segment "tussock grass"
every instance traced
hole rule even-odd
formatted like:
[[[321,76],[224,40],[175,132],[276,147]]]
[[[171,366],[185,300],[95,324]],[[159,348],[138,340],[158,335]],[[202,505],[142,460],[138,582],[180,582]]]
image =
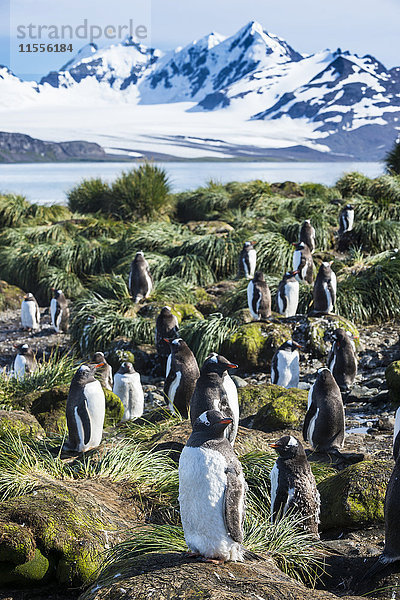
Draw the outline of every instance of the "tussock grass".
[[[131,437],[137,444],[143,443],[146,446],[154,438],[163,432],[180,423],[184,420],[179,413],[173,414],[166,408],[164,409],[158,409],[158,411],[163,413],[163,419],[154,423],[148,421],[142,417],[141,422],[133,421],[128,421],[124,423],[124,430],[127,436]]]
[[[238,258],[243,242],[236,236],[219,237],[213,234],[209,235],[198,236],[194,239],[185,242],[174,254],[196,256],[204,260],[207,266],[212,272],[217,279],[222,279],[228,276],[236,274]]]
[[[186,254],[177,256],[166,262],[165,266],[162,270],[162,274],[165,277],[176,277],[182,280],[184,283],[195,286],[206,286],[212,284],[215,280],[214,274],[207,261],[203,256],[188,253]],[[161,273],[158,273],[160,279]]]
[[[169,276],[161,279],[155,283],[150,299],[150,301],[180,303],[193,303],[196,301],[196,297],[193,286],[183,281],[179,277]]]
[[[224,341],[236,331],[238,326],[236,319],[229,317],[225,317],[220,313],[214,313],[202,320],[190,320],[182,324],[180,331],[181,336],[187,343],[195,355],[200,366],[211,352],[217,352]]]
[[[352,234],[355,244],[362,247],[364,251],[371,252],[380,252],[400,247],[400,223],[396,221],[380,220],[366,220],[368,221],[356,222]]]
[[[285,239],[283,235],[276,233],[268,234],[256,234],[253,238],[256,243],[257,257],[257,268],[265,273],[280,275],[288,270],[292,265],[292,258],[294,249],[292,245]]]

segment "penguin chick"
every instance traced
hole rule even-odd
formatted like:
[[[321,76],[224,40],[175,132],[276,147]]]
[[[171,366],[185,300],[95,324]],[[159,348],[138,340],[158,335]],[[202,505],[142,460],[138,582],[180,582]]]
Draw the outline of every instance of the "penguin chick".
[[[172,314],[170,307],[164,306],[161,310],[156,320],[155,337],[155,342],[157,353],[162,363],[163,370],[164,368],[165,370],[167,357],[170,353],[170,344],[164,340],[166,339],[174,339],[179,337],[179,328],[178,321],[175,315]]]
[[[352,341],[344,329],[339,328],[334,331],[333,336],[334,340],[331,351],[328,356],[327,365],[334,377],[342,393],[343,392],[348,392],[353,385],[357,372],[357,360]]]
[[[141,417],[144,410],[144,394],[140,378],[140,374],[136,372],[131,362],[123,362],[121,366],[115,375],[114,380],[113,393],[119,397],[125,409],[123,414],[122,421],[125,421]]]
[[[206,360],[201,369],[190,403],[190,418],[193,427],[197,418],[206,410],[218,410],[232,419],[232,423],[225,429],[225,434],[233,446],[236,437],[239,423],[239,412],[238,395],[236,387],[228,372],[228,368],[237,368],[237,365],[231,363],[224,357],[213,352]]]
[[[309,391],[308,400],[308,408],[303,427],[303,436],[304,440],[309,442],[314,450],[324,452],[337,451],[344,445],[345,427],[344,408],[340,391],[338,386],[329,369],[325,368],[320,368],[317,373],[317,377],[315,382]]]
[[[112,390],[113,388],[113,380],[112,369],[106,360],[104,354],[101,352],[94,352],[91,362],[97,366],[99,364],[99,368],[96,371],[97,378],[105,389]],[[100,366],[101,362],[102,366]]]
[[[191,397],[192,397],[200,373],[196,359],[192,352],[184,340],[180,338],[170,340],[165,338],[171,349],[171,353],[168,357],[166,373],[166,378],[164,386],[164,395],[168,399],[170,411],[174,413],[176,409],[184,419],[188,418],[188,411]]]
[[[67,301],[62,291],[63,290],[56,290],[55,291],[53,287],[54,294],[50,304],[50,313],[51,321],[52,325],[57,333],[63,332],[67,332],[69,327],[69,310]]]
[[[40,310],[37,302],[35,298],[32,293],[27,293],[24,297],[21,306],[21,325],[23,329],[32,330],[38,330],[40,326]]]
[[[153,284],[152,278],[149,270],[149,266],[146,260],[145,260],[143,252],[137,252],[135,257],[131,264],[128,286],[133,300],[136,304],[149,296],[152,290]]]
[[[315,242],[316,232],[309,219],[306,219],[301,226],[299,238],[299,242],[304,242],[309,248],[312,254],[315,249]]]
[[[179,465],[179,498],[181,519],[186,543],[193,554],[210,561],[218,562],[243,560],[243,526],[245,511],[245,501],[246,485],[241,465],[223,432],[233,421],[216,410],[209,410],[204,412],[195,420],[192,432],[181,454]]]
[[[90,366],[83,365],[79,367],[74,376],[71,383],[67,400],[66,411],[67,422],[69,437],[63,448],[66,451],[81,452],[85,452],[100,445],[102,437],[105,413],[105,398],[103,390],[99,381],[94,378],[95,369],[103,365]]]
[[[252,317],[256,320],[265,320],[271,316],[271,295],[269,287],[265,280],[264,275],[261,271],[256,271],[253,279],[249,283],[247,289],[248,306]]]
[[[293,271],[297,271],[296,278],[299,282],[304,281],[311,284],[313,281],[313,261],[311,252],[308,246],[303,242],[297,243],[292,244],[295,248],[293,255]]]
[[[318,537],[318,529],[320,506],[320,498],[314,477],[301,442],[293,436],[285,435],[269,446],[276,450],[279,456],[270,474],[271,486],[271,522],[273,523],[279,520],[289,511],[301,518],[300,527],[306,531]]]
[[[315,281],[313,293],[313,313],[322,313],[327,314],[333,312],[333,309],[336,302],[336,290],[337,286],[336,279],[336,275],[331,268],[331,263],[327,262],[323,262],[320,267]]]
[[[280,346],[275,353],[272,359],[271,368],[271,383],[287,388],[298,387],[299,381],[299,354],[298,349],[302,347],[291,339]]]
[[[24,379],[25,375],[33,373],[37,369],[37,364],[34,352],[27,344],[22,344],[15,347],[18,351],[14,360],[13,371],[14,377],[18,380]]]
[[[286,272],[279,284],[276,296],[276,302],[279,313],[285,317],[295,316],[297,313],[299,298],[299,283],[295,276],[298,275],[298,269],[290,272]]]
[[[252,242],[246,241],[244,245],[239,257],[239,271],[238,276],[243,278],[243,276],[247,279],[253,279],[256,267],[256,251]]]
[[[351,204],[347,204],[341,211],[339,217],[339,228],[338,235],[341,236],[345,233],[353,229],[354,217],[354,208]]]

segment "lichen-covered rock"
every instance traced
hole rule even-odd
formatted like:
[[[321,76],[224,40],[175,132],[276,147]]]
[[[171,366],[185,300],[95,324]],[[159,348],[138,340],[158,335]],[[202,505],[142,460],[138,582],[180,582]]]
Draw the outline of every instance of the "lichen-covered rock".
[[[314,357],[321,358],[327,357],[332,345],[331,335],[336,328],[341,328],[351,333],[357,351],[362,349],[358,330],[353,323],[343,317],[336,315],[326,315],[319,317],[309,317],[307,321],[307,344]]]
[[[38,439],[42,439],[45,435],[45,433],[38,421],[33,415],[23,411],[14,411],[0,410],[0,438],[1,438],[8,434],[17,435],[23,438]]]
[[[386,369],[385,374],[386,380],[388,387],[390,400],[396,404],[400,404],[400,361],[393,361]]]
[[[30,405],[30,411],[36,418],[40,424],[47,433],[57,433],[64,434],[66,427],[66,405],[69,389],[68,385],[57,386],[49,390],[33,393],[26,399]]]
[[[107,389],[103,388],[105,396],[106,407],[104,427],[114,426],[121,421],[124,413],[124,407],[119,397],[111,391]]]
[[[291,338],[291,329],[285,325],[274,323],[261,323],[255,322],[240,326],[236,333],[235,333],[223,343],[221,350],[222,354],[239,365],[241,370],[248,371],[265,369],[271,360],[276,349],[286,340]]]
[[[39,582],[46,578],[51,568],[49,560],[48,560],[37,547],[31,559],[25,562],[17,564],[14,564],[10,562],[0,562],[0,580],[2,584],[16,583],[20,585],[28,585]]]
[[[203,315],[193,304],[185,303],[178,304],[173,304],[171,308],[171,312],[177,317],[179,323],[186,320],[193,319],[204,319]]]
[[[389,460],[375,460],[373,461],[363,461],[348,467],[337,474],[322,481],[318,486],[321,498],[321,513],[320,517],[322,530],[326,530],[334,528],[351,527],[384,522],[384,504],[386,489],[393,467],[393,462]]]
[[[238,389],[240,408],[240,414],[242,419],[254,415],[252,422],[252,428],[267,432],[284,429],[297,429],[301,427],[306,413],[308,392],[294,388],[288,389],[271,384],[265,384],[263,385],[251,385]]]
[[[23,290],[2,280],[0,282],[0,312],[9,309],[14,310],[20,308],[21,304],[24,294]]]
[[[201,300],[196,304],[196,308],[203,316],[207,316],[212,314],[218,311],[218,307],[215,301],[214,301],[210,299],[204,299],[206,300]]]

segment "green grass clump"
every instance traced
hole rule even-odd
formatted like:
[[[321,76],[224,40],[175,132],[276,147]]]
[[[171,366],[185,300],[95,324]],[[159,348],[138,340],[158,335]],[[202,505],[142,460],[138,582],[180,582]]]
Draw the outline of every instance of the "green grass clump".
[[[257,257],[257,268],[267,274],[272,274],[281,275],[291,268],[294,248],[291,243],[286,240],[282,234],[275,233],[269,234],[256,234],[253,238],[256,243]]]
[[[187,241],[178,249],[174,251],[174,256],[188,256],[186,255],[196,256],[204,260],[208,268],[217,280],[232,276],[236,274],[238,261],[238,257],[242,247],[243,241],[236,236],[219,237],[214,235],[208,235],[198,236]]]
[[[236,332],[238,325],[236,319],[229,317],[225,317],[219,313],[215,313],[201,320],[190,320],[183,323],[180,329],[180,335],[187,343],[195,355],[200,367],[210,352],[217,352],[226,339]]]
[[[67,193],[68,205],[69,209],[74,212],[78,212],[82,214],[102,212],[111,212],[112,202],[111,190],[107,182],[104,181],[100,178],[93,178],[88,180],[84,180],[79,184],[73,188]]]
[[[372,180],[366,176],[358,172],[352,172],[344,174],[337,182],[336,186],[344,198],[351,198],[356,195],[366,196],[369,195],[369,191]]]
[[[400,142],[396,141],[393,146],[391,150],[387,153],[384,160],[385,160],[386,169],[389,174],[396,175],[400,175]]]
[[[230,196],[222,185],[210,183],[207,187],[198,189],[192,192],[184,192],[176,195],[176,216],[179,221],[184,222],[193,221],[214,220],[219,219],[224,212],[229,208]]]

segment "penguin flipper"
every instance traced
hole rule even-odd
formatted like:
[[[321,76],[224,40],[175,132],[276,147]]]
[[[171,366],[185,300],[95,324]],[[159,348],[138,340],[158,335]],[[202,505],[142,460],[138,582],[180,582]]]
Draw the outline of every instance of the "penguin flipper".
[[[259,315],[259,308],[262,297],[262,294],[259,289],[257,285],[253,285],[253,289],[252,308],[253,312],[257,315]]]
[[[60,305],[57,301],[56,306],[56,310],[54,316],[54,326],[58,328],[59,328],[61,320],[61,314],[62,310]]]
[[[305,418],[303,426],[303,440],[311,442],[311,440],[308,440],[308,430],[312,419],[316,413],[317,409],[315,403],[311,402],[311,404],[308,409]]]
[[[272,505],[271,506],[271,518],[273,523],[280,519],[284,516],[284,507],[286,506],[288,499],[288,491],[283,488],[278,486],[277,492]]]
[[[224,519],[225,525],[229,534],[233,540],[239,543],[243,543],[243,526],[245,511],[245,488],[243,484],[243,480],[240,476],[241,472],[238,468],[236,468],[234,463],[230,463],[226,470],[227,481],[224,498]]]
[[[271,365],[271,383],[275,384],[278,381],[279,377],[278,368],[277,362],[278,364],[277,354],[274,354]]]
[[[84,432],[84,445],[88,444],[91,436],[91,424],[89,414],[87,409],[86,400],[85,403],[80,404],[77,408],[77,413],[81,420]]]

